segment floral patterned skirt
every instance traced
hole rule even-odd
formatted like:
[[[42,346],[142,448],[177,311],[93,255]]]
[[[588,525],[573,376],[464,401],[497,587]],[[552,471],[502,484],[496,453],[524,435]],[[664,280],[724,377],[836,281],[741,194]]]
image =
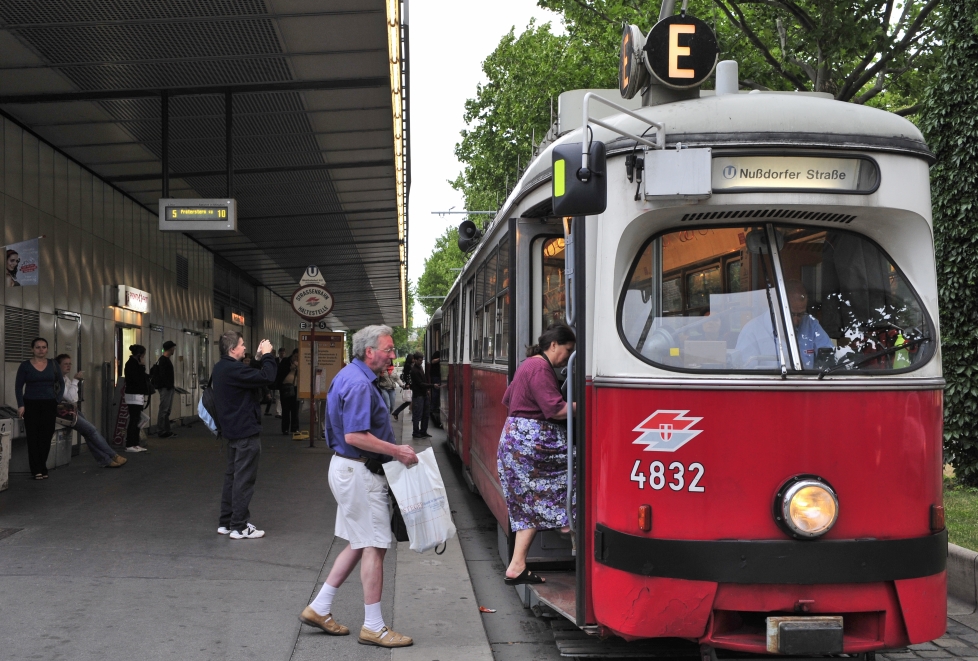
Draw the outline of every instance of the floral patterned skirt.
[[[555,529],[568,525],[566,506],[567,482],[567,449],[566,430],[561,426],[547,422],[518,417],[508,417],[503,428],[497,453],[497,468],[513,531],[528,529]]]

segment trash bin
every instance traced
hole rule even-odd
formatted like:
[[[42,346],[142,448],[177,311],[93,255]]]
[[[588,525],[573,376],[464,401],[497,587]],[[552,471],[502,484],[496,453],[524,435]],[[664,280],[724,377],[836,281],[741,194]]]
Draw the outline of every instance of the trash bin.
[[[9,489],[9,471],[10,457],[12,449],[12,425],[4,424],[9,420],[3,420],[0,424],[0,492]]]

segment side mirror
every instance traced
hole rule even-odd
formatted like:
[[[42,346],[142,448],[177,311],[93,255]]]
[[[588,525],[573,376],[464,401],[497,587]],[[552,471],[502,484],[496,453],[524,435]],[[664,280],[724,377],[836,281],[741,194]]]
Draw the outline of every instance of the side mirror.
[[[555,146],[552,152],[553,175],[552,180],[552,195],[553,215],[558,216],[583,216],[600,214],[605,211],[607,204],[606,153],[605,143],[594,141],[590,144],[588,170],[582,171],[582,143],[569,143]]]
[[[459,230],[458,247],[464,253],[468,253],[476,247],[482,238],[482,233],[473,221],[467,220],[460,223]]]

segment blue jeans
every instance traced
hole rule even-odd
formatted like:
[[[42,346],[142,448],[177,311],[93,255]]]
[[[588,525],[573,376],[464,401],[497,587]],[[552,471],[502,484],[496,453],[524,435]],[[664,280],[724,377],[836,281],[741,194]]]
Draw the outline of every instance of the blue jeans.
[[[111,463],[117,454],[110,446],[94,426],[89,422],[78,412],[76,415],[76,421],[75,428],[84,439],[88,447],[90,452],[97,463],[103,467]]]
[[[390,411],[393,411],[395,407],[394,405],[395,401],[395,389],[386,389],[380,388],[383,400],[387,403]]]

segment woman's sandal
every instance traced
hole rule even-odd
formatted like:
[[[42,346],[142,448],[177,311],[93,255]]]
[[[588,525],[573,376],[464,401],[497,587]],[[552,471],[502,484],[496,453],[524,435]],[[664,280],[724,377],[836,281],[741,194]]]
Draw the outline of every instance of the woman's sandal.
[[[45,476],[42,474],[35,474],[33,477],[34,480],[41,480],[45,479]]]
[[[545,582],[545,579],[535,574],[526,568],[520,575],[514,578],[505,577],[504,580],[505,584],[509,586],[514,586],[524,584],[540,584]]]

